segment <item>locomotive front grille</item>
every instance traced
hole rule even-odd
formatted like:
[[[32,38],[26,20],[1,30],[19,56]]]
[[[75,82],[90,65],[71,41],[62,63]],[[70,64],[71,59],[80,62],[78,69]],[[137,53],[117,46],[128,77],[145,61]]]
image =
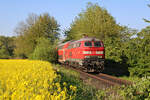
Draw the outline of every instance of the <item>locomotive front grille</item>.
[[[87,65],[93,65],[97,64],[97,65],[101,63],[104,63],[104,59],[100,58],[98,57],[100,56],[89,56],[89,57],[84,59],[83,61],[83,65],[89,66]]]
[[[83,61],[83,66],[89,71],[94,71],[92,70],[99,72],[103,70],[104,68],[104,59],[100,58],[98,57],[100,56],[89,56],[89,58],[85,58]]]

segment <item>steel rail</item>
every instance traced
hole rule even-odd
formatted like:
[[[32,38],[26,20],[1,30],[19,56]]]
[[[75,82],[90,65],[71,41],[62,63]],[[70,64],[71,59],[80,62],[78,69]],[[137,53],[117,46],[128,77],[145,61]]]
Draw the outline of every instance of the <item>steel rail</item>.
[[[132,85],[132,82],[118,78],[113,76],[101,73],[97,75],[100,76],[98,77],[104,78],[113,82],[117,83],[121,85],[127,85],[125,86],[129,85]]]

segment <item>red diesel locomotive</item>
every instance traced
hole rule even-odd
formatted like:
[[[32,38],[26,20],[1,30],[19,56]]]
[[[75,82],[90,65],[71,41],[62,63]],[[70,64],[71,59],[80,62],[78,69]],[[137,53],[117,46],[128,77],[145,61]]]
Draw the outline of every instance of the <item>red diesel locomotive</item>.
[[[69,65],[74,67],[78,67],[87,72],[100,72],[104,70],[104,63],[105,57],[104,46],[103,42],[98,39],[94,38],[91,38],[85,37],[79,40],[73,41],[71,41],[64,43],[58,45],[58,58],[59,56],[58,60],[60,63]]]

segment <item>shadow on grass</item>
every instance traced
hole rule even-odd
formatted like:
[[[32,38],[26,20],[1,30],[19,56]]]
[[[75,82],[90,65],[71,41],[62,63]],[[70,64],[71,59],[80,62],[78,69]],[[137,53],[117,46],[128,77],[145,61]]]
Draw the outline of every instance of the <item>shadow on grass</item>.
[[[114,60],[106,59],[105,62],[105,68],[103,72],[103,73],[115,76],[129,76],[130,74],[128,69],[129,65],[124,62],[115,62]]]

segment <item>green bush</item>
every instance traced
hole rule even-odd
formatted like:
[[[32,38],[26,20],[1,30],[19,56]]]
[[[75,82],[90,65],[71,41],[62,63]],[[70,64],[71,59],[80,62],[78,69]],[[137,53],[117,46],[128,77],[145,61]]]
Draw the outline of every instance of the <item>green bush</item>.
[[[9,53],[5,48],[3,45],[0,49],[0,58],[2,59],[6,59],[10,57]]]
[[[14,56],[13,52],[15,47],[14,42],[15,37],[12,37],[0,36],[0,58],[3,59],[13,58]]]
[[[150,68],[144,68],[136,67],[134,68],[129,68],[130,74],[131,77],[135,76],[139,77],[150,76]]]
[[[150,77],[143,77],[142,80],[137,80],[134,85],[128,86],[124,86],[120,89],[119,93],[124,99],[125,100],[150,100]]]
[[[30,57],[30,59],[44,60],[52,62],[56,62],[57,60],[57,55],[56,46],[53,44],[51,44],[49,39],[44,38],[40,38],[38,41],[38,43],[33,53]]]

